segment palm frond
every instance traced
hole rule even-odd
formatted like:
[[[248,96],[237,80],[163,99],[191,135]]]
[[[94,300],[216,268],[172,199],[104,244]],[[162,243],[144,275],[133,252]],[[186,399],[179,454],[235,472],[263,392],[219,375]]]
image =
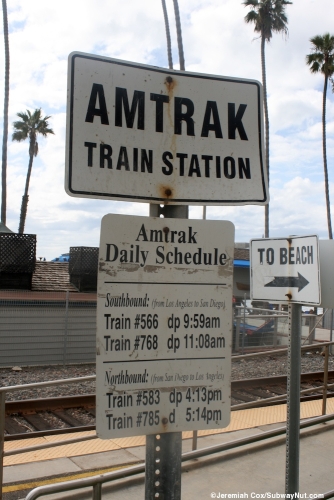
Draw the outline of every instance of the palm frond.
[[[246,0],[242,3],[246,6],[249,6],[256,7],[258,4],[259,3],[258,0]]]
[[[12,135],[12,140],[15,141],[20,142],[26,140],[27,137],[28,136],[20,131],[15,131]]]
[[[17,116],[24,122],[28,122],[30,117],[29,116],[27,113],[21,112],[16,114],[18,115]],[[29,111],[28,112],[29,114]]]
[[[26,133],[27,135],[29,129],[26,123],[24,122],[20,122],[18,121],[13,123],[14,130],[19,130]]]
[[[334,79],[332,78],[330,78],[330,80],[332,87],[332,91],[334,94]]]
[[[258,18],[258,14],[253,10],[252,10],[248,12],[244,19],[246,23],[252,23],[253,21],[255,24]]]

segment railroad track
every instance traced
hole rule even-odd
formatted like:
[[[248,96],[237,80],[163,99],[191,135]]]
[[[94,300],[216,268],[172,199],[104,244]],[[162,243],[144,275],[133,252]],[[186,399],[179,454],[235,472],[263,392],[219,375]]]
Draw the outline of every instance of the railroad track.
[[[12,440],[56,434],[91,430],[95,430],[95,393],[81,396],[63,397],[6,402],[5,432],[6,430],[5,440]],[[255,407],[264,406],[285,403],[287,376],[274,376],[268,378],[248,379],[232,381],[231,394],[232,411],[251,406]],[[301,375],[301,390],[308,390],[307,395],[302,395],[301,401],[322,398],[323,372],[312,372]],[[334,371],[329,371],[328,376],[328,385],[334,384]],[[328,396],[334,396],[333,388],[328,388]]]
[[[254,379],[232,381],[231,394],[231,404],[232,411],[242,409],[243,406],[250,407],[250,403],[254,407],[260,407],[278,404],[286,403],[287,383],[287,376],[273,376],[273,377]],[[301,401],[306,401],[320,399],[323,397],[324,372],[310,372],[301,374]],[[327,385],[327,397],[334,397],[334,387],[330,387],[334,382],[334,371],[329,371]]]

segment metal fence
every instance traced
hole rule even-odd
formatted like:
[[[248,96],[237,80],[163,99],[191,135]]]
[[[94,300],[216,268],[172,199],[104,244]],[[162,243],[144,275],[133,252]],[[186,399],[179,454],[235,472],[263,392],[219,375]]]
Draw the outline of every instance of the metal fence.
[[[89,291],[97,291],[97,281],[98,259],[99,247],[70,247],[69,271],[71,284],[72,282],[78,290],[82,292]]]
[[[289,320],[287,311],[281,311],[248,307],[245,305],[235,307],[234,311],[233,330],[233,350],[242,353],[247,352],[247,349],[260,348],[258,349],[269,348],[286,347],[288,343]],[[317,339],[325,341],[332,340],[333,334],[333,326],[330,328],[330,322],[332,315],[332,310],[324,310],[322,315],[302,313],[302,323],[301,339],[303,344],[311,344],[315,342],[316,338],[317,329],[322,329],[322,338]]]
[[[5,290],[11,287],[18,289],[31,289],[32,281],[32,276],[35,268],[36,258],[36,235],[32,235],[11,233],[0,233],[0,290]]]
[[[96,308],[96,300],[82,300],[82,294],[63,292],[38,294],[34,295],[30,292],[7,292],[3,291],[0,295],[0,367],[13,366],[17,365],[22,366],[83,363],[95,362]]]

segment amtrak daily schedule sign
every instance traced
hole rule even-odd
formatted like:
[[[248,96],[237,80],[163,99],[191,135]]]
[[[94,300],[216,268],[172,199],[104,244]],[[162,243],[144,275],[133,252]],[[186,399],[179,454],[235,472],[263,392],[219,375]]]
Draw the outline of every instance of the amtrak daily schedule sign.
[[[66,172],[65,189],[72,196],[156,203],[222,205],[267,204],[269,199],[263,152],[262,87],[259,82],[219,76],[176,71],[81,53],[73,53],[69,56],[67,122]]]
[[[251,240],[251,296],[253,300],[260,300],[297,303],[315,305],[319,305],[321,301],[320,280],[319,247],[317,236],[303,236],[297,237],[266,239],[257,239]]]
[[[99,259],[97,305],[97,406],[96,417],[97,433],[102,439],[188,430],[220,428],[228,426],[230,416],[230,394],[234,228],[232,222],[153,218],[119,215],[106,215],[102,220]]]

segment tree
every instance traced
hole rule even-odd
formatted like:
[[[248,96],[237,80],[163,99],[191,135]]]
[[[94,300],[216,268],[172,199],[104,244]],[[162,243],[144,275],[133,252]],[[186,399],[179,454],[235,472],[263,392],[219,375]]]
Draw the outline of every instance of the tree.
[[[269,43],[274,33],[288,34],[287,21],[287,17],[285,13],[285,6],[293,3],[286,0],[246,0],[242,3],[247,7],[251,7],[251,9],[245,17],[245,23],[254,23],[254,31],[260,34],[261,42],[261,55],[262,77],[264,100],[265,128],[265,154],[266,168],[269,184],[269,119],[267,93],[265,55],[265,42]],[[269,204],[265,206],[265,237],[269,237]]]
[[[179,11],[178,0],[173,0],[175,16],[176,26],[177,36],[178,46],[179,58],[180,70],[185,70],[185,63],[183,47],[182,35],[181,26],[180,15]]]
[[[8,129],[8,118],[9,96],[9,70],[10,66],[9,51],[8,19],[7,16],[7,7],[6,0],[2,0],[3,14],[4,43],[5,47],[5,77],[4,100],[4,109],[3,132],[2,161],[2,184],[1,207],[1,221],[5,226],[6,222],[7,191],[7,151]]]
[[[14,131],[11,140],[20,142],[29,138],[29,161],[24,194],[22,198],[19,227],[18,232],[23,235],[24,231],[29,195],[28,197],[29,184],[33,162],[33,158],[37,156],[38,152],[38,145],[37,138],[39,134],[45,137],[50,134],[54,134],[53,130],[49,127],[48,120],[50,116],[41,117],[41,110],[40,108],[31,113],[30,111],[17,113],[17,116],[22,119],[13,123]]]
[[[165,0],[162,0],[162,5],[164,17],[167,45],[167,53],[168,57],[169,69],[173,69],[172,51],[171,46],[171,40],[168,16]]]
[[[333,239],[331,219],[328,176],[326,144],[326,99],[328,80],[334,75],[334,36],[327,33],[322,36],[316,36],[310,39],[312,53],[306,56],[306,62],[312,73],[322,73],[324,76],[323,101],[322,106],[322,124],[323,146],[323,159],[325,183],[325,190],[327,213],[327,218],[329,239]]]

